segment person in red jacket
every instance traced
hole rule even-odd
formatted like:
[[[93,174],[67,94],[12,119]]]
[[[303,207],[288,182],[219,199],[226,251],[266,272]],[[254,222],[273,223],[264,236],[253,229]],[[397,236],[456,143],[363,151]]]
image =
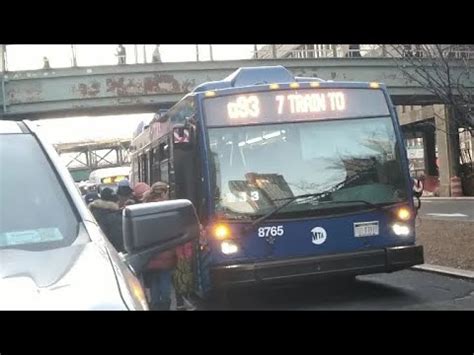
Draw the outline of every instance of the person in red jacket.
[[[167,250],[160,253],[153,257],[149,262],[146,269],[147,277],[150,286],[151,310],[169,310],[171,305],[172,276],[177,263],[176,249]],[[150,190],[146,191],[143,197],[143,203],[168,200],[168,184],[161,182],[156,182],[151,186]]]

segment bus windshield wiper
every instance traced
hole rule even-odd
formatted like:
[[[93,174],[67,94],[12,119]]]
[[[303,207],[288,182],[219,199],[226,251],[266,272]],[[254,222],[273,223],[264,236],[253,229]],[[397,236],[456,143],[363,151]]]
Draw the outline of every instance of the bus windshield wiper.
[[[327,193],[328,192],[324,191],[318,193],[304,194],[286,198],[273,200],[274,201],[288,200],[287,201],[283,203],[283,204],[275,208],[266,214],[255,220],[250,226],[250,229],[254,227],[258,224],[269,218],[288,205],[295,201],[299,199],[306,198],[315,198],[323,195]]]
[[[378,209],[378,210],[382,209],[382,205],[378,205],[368,201],[360,199],[356,199],[358,200],[344,200],[332,201],[334,200],[329,201],[319,202],[319,204],[343,204],[348,203],[346,204],[355,203],[361,203],[366,205],[374,209]]]
[[[276,199],[272,201],[276,201],[287,200],[281,205],[276,207],[268,213],[257,219],[251,224],[249,229],[253,228],[260,223],[261,223],[275,214],[282,209],[296,200],[304,198],[309,198],[314,199],[320,197],[324,197],[328,195],[349,183],[361,177],[362,175],[367,173],[369,171],[361,171],[352,176],[340,182],[321,192],[316,193],[304,194],[285,198],[281,199]],[[367,201],[363,202],[371,205],[371,207],[379,208],[380,207]]]

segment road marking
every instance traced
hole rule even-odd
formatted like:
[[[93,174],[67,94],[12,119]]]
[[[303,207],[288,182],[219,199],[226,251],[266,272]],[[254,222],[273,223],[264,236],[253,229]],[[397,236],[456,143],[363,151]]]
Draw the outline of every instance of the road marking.
[[[469,216],[464,214],[458,213],[427,213],[426,215],[432,216],[445,217],[469,217]]]

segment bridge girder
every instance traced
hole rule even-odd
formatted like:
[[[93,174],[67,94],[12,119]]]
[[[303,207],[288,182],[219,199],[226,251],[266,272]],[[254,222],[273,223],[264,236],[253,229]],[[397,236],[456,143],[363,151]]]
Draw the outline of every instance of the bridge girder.
[[[9,72],[1,77],[0,96],[0,118],[16,119],[33,119],[88,115],[106,115],[122,113],[132,113],[151,112],[161,108],[168,108],[194,87],[203,82],[222,79],[237,68],[244,66],[283,65],[296,75],[318,77],[326,80],[361,81],[378,81],[386,84],[395,104],[419,105],[440,103],[438,99],[417,83],[408,79],[391,58],[320,58],[318,59],[279,59],[170,63],[162,63],[70,68],[29,71]],[[464,69],[461,60],[454,60],[453,75]],[[465,85],[474,90],[474,76]]]

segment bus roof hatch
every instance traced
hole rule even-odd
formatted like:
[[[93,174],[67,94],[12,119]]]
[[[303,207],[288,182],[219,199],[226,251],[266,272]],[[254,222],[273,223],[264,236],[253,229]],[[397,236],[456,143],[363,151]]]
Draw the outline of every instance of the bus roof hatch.
[[[200,92],[210,90],[257,85],[276,83],[286,83],[295,81],[295,77],[289,70],[282,66],[276,66],[244,67],[238,69],[227,77],[221,81],[216,81],[204,83],[195,88],[194,92]]]

